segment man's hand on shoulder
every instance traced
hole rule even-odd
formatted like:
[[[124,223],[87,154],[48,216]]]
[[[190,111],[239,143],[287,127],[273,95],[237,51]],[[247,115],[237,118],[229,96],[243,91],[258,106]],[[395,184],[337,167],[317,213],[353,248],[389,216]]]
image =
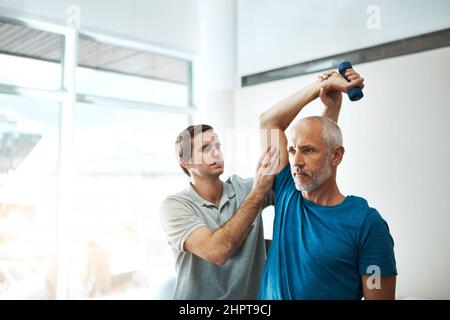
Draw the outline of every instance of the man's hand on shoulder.
[[[253,187],[251,193],[262,198],[271,190],[276,174],[277,174],[280,160],[280,154],[279,149],[275,146],[270,146],[267,151],[263,153],[258,163],[256,171],[255,176]]]

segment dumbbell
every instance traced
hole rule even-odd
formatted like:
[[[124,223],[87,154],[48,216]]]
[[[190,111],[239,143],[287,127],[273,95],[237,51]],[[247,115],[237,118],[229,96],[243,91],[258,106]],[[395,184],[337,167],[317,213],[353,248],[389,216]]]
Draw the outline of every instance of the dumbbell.
[[[348,96],[351,101],[355,101],[359,100],[364,96],[361,88],[359,87],[353,87],[347,92]],[[348,61],[344,61],[338,65],[338,70],[340,74],[342,74],[347,81],[350,82],[345,76],[345,71],[350,68],[352,68],[352,64]]]

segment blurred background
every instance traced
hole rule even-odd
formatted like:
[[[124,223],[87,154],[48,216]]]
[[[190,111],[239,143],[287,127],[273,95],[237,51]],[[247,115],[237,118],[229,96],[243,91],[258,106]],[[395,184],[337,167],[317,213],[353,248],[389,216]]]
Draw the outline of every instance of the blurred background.
[[[112,1],[0,0],[0,299],[170,299],[175,273],[175,262],[159,223],[159,204],[165,196],[183,189],[189,183],[174,159],[174,141],[177,134],[192,123],[208,123],[216,129],[223,143],[226,168],[223,179],[234,173],[246,177],[252,176],[259,155],[258,114],[287,95],[315,80],[321,72],[335,68],[340,61],[349,60],[365,79],[364,99],[354,104],[345,96],[339,123],[343,131],[346,153],[337,176],[342,192],[365,197],[371,206],[377,208],[389,225],[394,239],[398,270],[397,293],[399,299],[450,299],[450,281],[446,280],[450,264],[450,143],[450,100],[448,96],[450,63],[450,2],[446,0],[377,0],[321,0],[158,0]],[[264,211],[265,236],[271,239],[273,208]],[[320,114],[321,104],[316,100],[300,116]]]

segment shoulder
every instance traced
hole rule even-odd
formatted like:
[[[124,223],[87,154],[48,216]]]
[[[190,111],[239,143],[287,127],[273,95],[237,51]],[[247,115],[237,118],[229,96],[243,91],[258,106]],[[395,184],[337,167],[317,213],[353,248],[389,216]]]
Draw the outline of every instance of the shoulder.
[[[363,229],[370,230],[383,230],[387,232],[389,232],[389,227],[387,223],[378,211],[374,208],[369,207],[368,211],[365,218],[364,223]]]
[[[254,179],[252,178],[243,178],[237,175],[232,175],[224,182],[228,184],[229,184],[234,188],[235,192],[242,192],[249,193],[253,187],[253,183]]]
[[[166,197],[164,199],[161,204],[164,205],[172,204],[177,203],[187,203],[192,201],[188,195],[188,193],[184,191],[169,195]]]
[[[350,195],[348,198],[347,204],[350,208],[347,207],[352,214],[353,218],[353,219],[364,220],[369,212],[370,210],[369,204],[368,204],[367,200],[361,197]]]
[[[359,225],[361,229],[369,229],[375,226],[387,226],[386,222],[378,211],[378,210],[370,206],[367,200],[363,198],[355,196],[351,196],[351,200],[353,208],[352,212],[354,212],[354,218],[359,221]]]
[[[183,191],[178,193],[167,196],[160,204],[160,211],[161,215],[166,215],[178,211],[188,211],[195,212],[194,205],[194,200],[189,197],[187,192]]]
[[[354,196],[350,196],[353,198],[352,200],[357,209],[357,211],[361,214],[363,219],[368,222],[374,222],[378,221],[383,220],[383,219],[377,209],[374,208],[370,206],[367,200],[361,197]]]

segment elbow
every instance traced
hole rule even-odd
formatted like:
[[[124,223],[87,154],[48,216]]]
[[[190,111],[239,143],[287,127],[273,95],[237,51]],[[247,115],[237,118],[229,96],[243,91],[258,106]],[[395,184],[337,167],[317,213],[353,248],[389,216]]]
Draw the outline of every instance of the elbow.
[[[229,255],[225,253],[214,253],[216,254],[212,254],[209,258],[209,262],[214,264],[218,266],[223,266],[229,259]]]
[[[279,129],[284,131],[285,130],[280,128],[281,123],[277,120],[275,120],[273,116],[269,111],[265,111],[259,115],[259,128],[262,129],[275,129],[273,128]]]
[[[224,257],[220,257],[210,262],[218,266],[223,266],[228,260],[228,259]]]
[[[265,112],[264,112],[259,115],[259,127],[262,128],[267,128],[269,125],[269,118]]]
[[[229,259],[231,255],[229,251],[230,250],[221,249],[217,249],[215,250],[211,250],[207,257],[207,261],[214,264],[218,266],[223,266]]]

